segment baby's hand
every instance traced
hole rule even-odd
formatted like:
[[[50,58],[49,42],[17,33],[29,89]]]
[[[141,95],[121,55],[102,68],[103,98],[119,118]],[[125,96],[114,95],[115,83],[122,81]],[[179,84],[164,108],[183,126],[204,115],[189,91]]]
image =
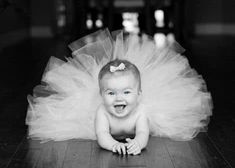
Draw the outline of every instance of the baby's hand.
[[[114,146],[113,144],[112,151],[115,153],[119,152],[117,153],[121,154],[124,154],[125,156],[126,152],[126,144],[118,142],[118,144],[117,142]]]
[[[127,153],[130,154],[136,155],[141,153],[141,149],[137,141],[134,139],[127,138],[126,140],[127,142]]]

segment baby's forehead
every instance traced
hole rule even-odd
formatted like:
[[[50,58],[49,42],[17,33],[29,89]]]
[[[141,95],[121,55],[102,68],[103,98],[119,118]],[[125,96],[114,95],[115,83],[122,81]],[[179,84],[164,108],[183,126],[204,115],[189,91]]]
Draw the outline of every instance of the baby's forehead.
[[[102,79],[107,80],[120,77],[129,78],[134,77],[132,78],[137,79],[136,75],[131,71],[116,71],[118,72],[113,72],[107,73],[104,75]]]
[[[121,87],[121,89],[128,88],[134,88],[138,87],[139,90],[141,87],[140,81],[138,77],[137,78],[133,72],[125,72],[121,71],[119,72],[109,73],[103,76],[103,77],[99,82],[99,86],[101,90],[104,90],[108,88],[116,89],[120,90]]]
[[[103,90],[124,90],[129,88],[130,89],[135,89],[139,84],[138,80],[134,77],[134,75],[130,73],[126,74],[122,74],[118,73],[120,74],[110,75],[104,76],[104,77],[100,83],[100,88]]]

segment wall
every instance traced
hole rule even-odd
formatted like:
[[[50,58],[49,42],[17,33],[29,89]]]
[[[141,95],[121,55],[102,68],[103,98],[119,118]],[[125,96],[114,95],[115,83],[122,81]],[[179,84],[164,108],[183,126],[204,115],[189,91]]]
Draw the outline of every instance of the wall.
[[[1,22],[0,31],[0,49],[8,46],[13,45],[31,37],[53,37],[53,32],[54,18],[53,14],[54,14],[53,0],[39,0],[41,1],[35,0],[20,0],[16,1],[9,1],[9,3],[3,10],[1,7],[0,16],[0,24]],[[1,2],[0,5],[4,5]]]
[[[30,22],[29,15],[29,3],[25,3],[28,1],[22,1],[22,3],[21,0],[15,2],[13,1],[9,1],[12,3],[6,4],[6,6],[1,8],[0,17],[0,24],[1,22],[0,31],[0,49],[1,49],[9,45],[14,44],[29,37],[29,20]],[[0,4],[3,5],[3,2]]]
[[[53,35],[53,26],[55,21],[54,16],[55,7],[53,6],[54,4],[54,0],[31,0],[31,30],[30,28],[31,36],[34,37],[52,37]]]
[[[233,0],[225,0],[227,1],[219,0],[193,0],[195,1],[186,0],[185,11],[185,18],[188,24],[192,26],[187,28],[191,29],[189,31],[189,35],[192,31],[197,35],[235,35],[235,17],[234,13],[235,5],[235,1]]]

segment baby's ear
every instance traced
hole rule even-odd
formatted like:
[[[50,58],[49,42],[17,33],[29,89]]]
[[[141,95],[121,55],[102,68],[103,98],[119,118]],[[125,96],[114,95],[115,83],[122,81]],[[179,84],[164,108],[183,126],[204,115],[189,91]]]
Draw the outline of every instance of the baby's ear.
[[[142,92],[143,91],[139,90],[138,95],[138,102],[140,102],[142,98]]]

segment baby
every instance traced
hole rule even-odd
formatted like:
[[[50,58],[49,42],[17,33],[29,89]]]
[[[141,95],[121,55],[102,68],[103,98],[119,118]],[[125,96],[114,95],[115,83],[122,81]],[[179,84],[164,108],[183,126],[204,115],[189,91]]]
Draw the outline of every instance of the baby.
[[[139,71],[136,66],[128,61],[115,59],[117,60],[112,61],[107,64],[100,70],[99,77],[99,81],[100,93],[103,99],[103,103],[98,109],[96,115],[96,119],[95,126],[98,143],[102,148],[121,154],[131,154],[135,155],[140,154],[142,149],[146,147],[148,141],[149,135],[149,127],[148,120],[145,113],[141,108],[140,101],[142,92],[141,91],[141,80]]]

